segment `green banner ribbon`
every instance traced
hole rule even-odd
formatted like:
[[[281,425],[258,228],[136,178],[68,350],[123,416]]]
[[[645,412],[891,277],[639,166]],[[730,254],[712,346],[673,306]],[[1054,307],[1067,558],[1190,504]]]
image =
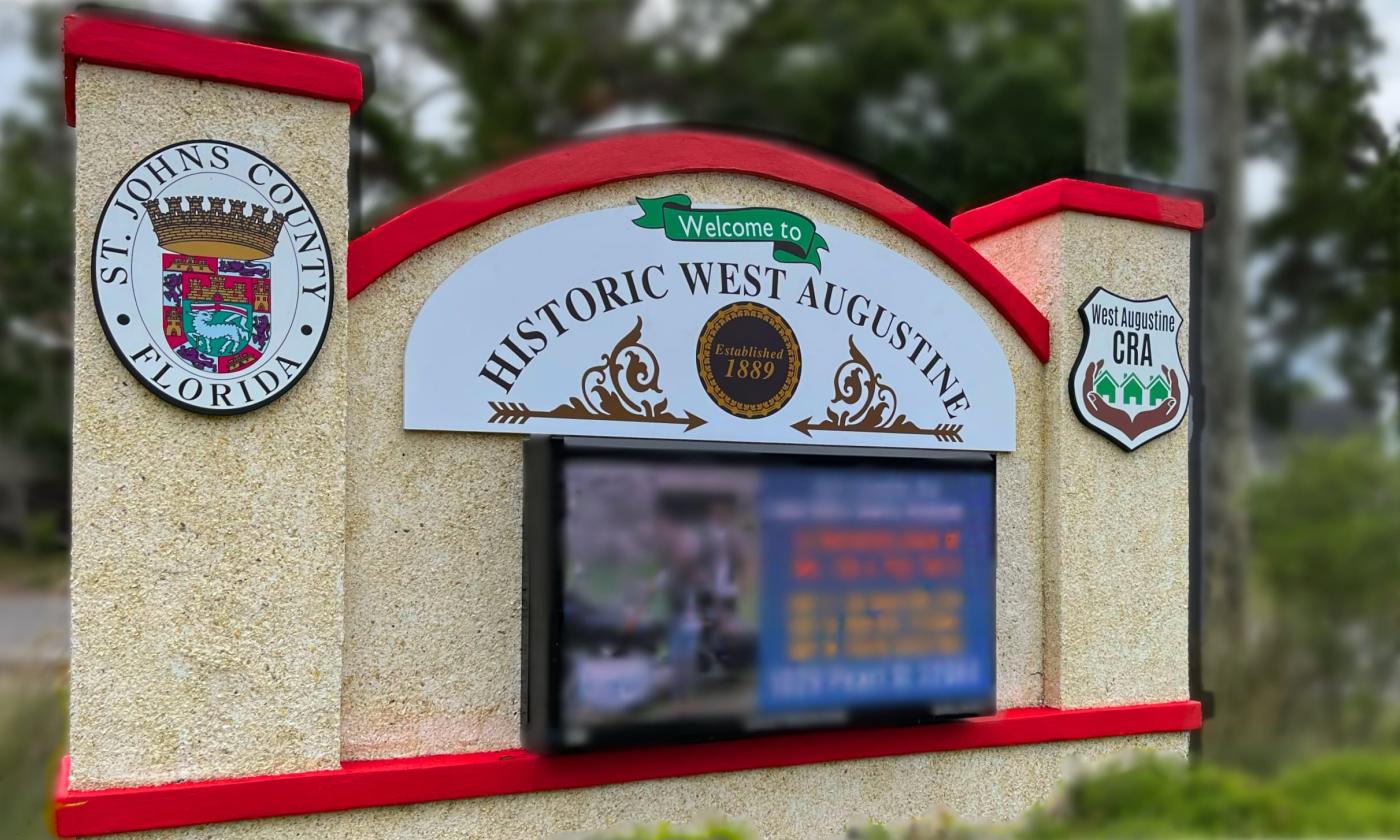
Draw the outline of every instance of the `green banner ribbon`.
[[[683,193],[656,198],[636,198],[643,215],[632,222],[642,228],[663,230],[667,238],[674,241],[701,242],[773,242],[773,257],[778,262],[810,264],[821,270],[819,250],[830,250],[810,219],[790,211],[771,208],[695,209],[691,207],[691,198]]]

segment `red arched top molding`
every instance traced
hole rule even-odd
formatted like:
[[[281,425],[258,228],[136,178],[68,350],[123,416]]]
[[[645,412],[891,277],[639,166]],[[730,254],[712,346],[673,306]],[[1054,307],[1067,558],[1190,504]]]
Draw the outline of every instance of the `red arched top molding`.
[[[1049,360],[1049,320],[996,268],[924,209],[851,167],[772,141],[708,131],[683,130],[628,134],[567,144],[489,171],[444,194],[417,205],[353,240],[349,247],[348,293],[351,298],[411,255],[451,235],[510,210],[564,194],[619,181],[674,173],[721,172],[758,176],[803,187],[844,202],[877,217],[923,245],[946,262],[994,306],[1042,361]]]

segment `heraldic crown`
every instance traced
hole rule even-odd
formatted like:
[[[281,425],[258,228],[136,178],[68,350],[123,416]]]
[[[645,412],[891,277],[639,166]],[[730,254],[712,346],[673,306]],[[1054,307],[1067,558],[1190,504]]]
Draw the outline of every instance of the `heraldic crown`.
[[[246,213],[247,201],[197,196],[166,198],[167,208],[162,212],[159,198],[142,202],[148,213],[160,246],[166,250],[191,256],[203,256],[236,259],[260,259],[272,256],[286,216],[259,205],[252,205],[250,214]]]

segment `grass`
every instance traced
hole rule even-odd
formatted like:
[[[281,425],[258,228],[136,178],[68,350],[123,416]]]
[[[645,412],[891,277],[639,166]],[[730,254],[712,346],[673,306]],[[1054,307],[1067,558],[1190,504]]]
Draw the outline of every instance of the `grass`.
[[[663,823],[650,827],[636,827],[627,831],[589,835],[585,840],[759,840],[756,836],[741,825],[723,820],[717,820],[689,826],[676,826],[669,823]]]
[[[13,547],[0,547],[0,590],[60,591],[67,585],[69,570],[69,559],[66,551],[50,551],[36,552]]]
[[[52,837],[48,825],[52,782],[65,744],[67,701],[65,673],[49,671],[22,671],[0,674],[0,837],[9,840],[26,840]]]

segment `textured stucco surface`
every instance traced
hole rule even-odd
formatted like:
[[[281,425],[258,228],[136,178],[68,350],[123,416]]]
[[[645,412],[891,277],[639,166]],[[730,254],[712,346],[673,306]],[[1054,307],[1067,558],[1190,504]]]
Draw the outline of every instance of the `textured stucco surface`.
[[[669,779],[592,788],[242,822],[122,835],[129,840],[192,840],[210,837],[233,840],[317,840],[331,837],[352,840],[406,840],[419,838],[477,840],[533,840],[666,820],[682,822],[720,815],[742,820],[768,840],[840,840],[847,826],[874,819],[895,823],[946,812],[969,821],[1008,821],[1055,792],[1065,777],[1095,763],[1139,749],[1185,757],[1187,735],[1176,733],[909,756]]]
[[[998,695],[1002,706],[1039,705],[1042,695],[1041,481],[1043,466],[1043,367],[1004,319],[947,265],[882,222],[844,204],[800,188],[746,176],[701,174],[633,180],[553,199],[503,215],[433,245],[393,269],[351,301],[349,352],[355,363],[349,402],[347,502],[346,623],[342,721],[346,760],[514,747],[519,738],[521,437],[511,435],[405,432],[402,428],[403,353],[411,324],[423,302],[452,271],[492,244],[531,227],[571,214],[629,204],[636,195],[687,193],[699,203],[799,207],[819,224],[835,225],[879,242],[942,276],[973,306],[1004,347],[1018,393],[1018,452],[997,457]]]
[[[1052,327],[1052,359],[1045,369],[1046,423],[1045,687],[1047,704],[1070,708],[1185,699],[1188,695],[1188,653],[1187,636],[1189,575],[1188,423],[1130,453],[1080,423],[1071,406],[1067,385],[1084,334],[1077,308],[1099,285],[1128,298],[1147,299],[1168,293],[1184,318],[1189,312],[1190,233],[1180,229],[1067,211],[1045,217],[975,242],[976,247],[1045,310]],[[1178,346],[1185,361],[1191,325],[1188,318],[1182,325]]]
[[[72,593],[71,785],[81,789],[337,767],[344,546],[345,257],[347,192],[348,107],[342,104],[105,67],[79,65],[77,80],[76,258]],[[338,299],[328,335],[313,368],[284,397],[258,411],[233,417],[207,417],[170,406],[151,394],[123,368],[100,331],[88,278],[92,234],[105,200],[129,168],[151,152],[173,142],[203,138],[228,140],[260,150],[281,166],[313,201],[333,250]]]

